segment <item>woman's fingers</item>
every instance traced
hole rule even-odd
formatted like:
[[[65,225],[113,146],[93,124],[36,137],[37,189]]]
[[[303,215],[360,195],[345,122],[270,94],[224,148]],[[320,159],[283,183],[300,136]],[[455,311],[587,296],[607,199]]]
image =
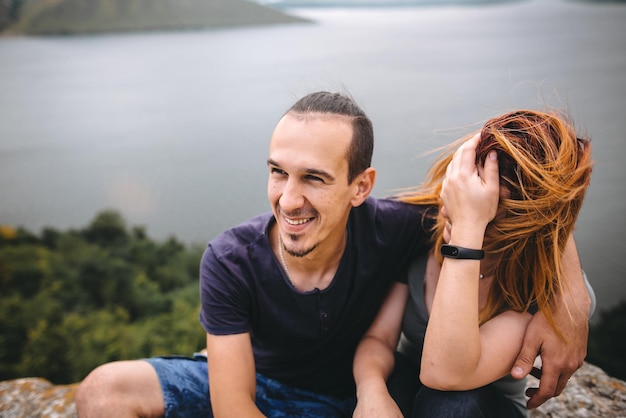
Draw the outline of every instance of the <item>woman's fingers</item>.
[[[482,220],[479,223],[491,221],[495,216],[499,198],[499,178],[497,156],[494,150],[486,159],[484,168],[476,166],[476,148],[480,140],[480,134],[476,133],[455,152],[451,161],[446,170],[446,177],[442,184],[441,198],[453,223],[460,217],[469,222]]]

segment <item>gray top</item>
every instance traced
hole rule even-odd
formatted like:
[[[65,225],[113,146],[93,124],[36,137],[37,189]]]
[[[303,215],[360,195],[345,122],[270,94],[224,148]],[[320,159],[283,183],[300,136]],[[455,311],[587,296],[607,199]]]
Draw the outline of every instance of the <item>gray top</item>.
[[[425,307],[424,288],[424,278],[428,256],[427,254],[416,259],[411,265],[408,271],[408,283],[410,294],[403,320],[401,338],[397,350],[403,353],[419,368],[428,318],[428,314]],[[516,379],[508,375],[492,383],[495,387],[515,404],[523,415],[527,416],[525,389],[526,385],[526,379]]]

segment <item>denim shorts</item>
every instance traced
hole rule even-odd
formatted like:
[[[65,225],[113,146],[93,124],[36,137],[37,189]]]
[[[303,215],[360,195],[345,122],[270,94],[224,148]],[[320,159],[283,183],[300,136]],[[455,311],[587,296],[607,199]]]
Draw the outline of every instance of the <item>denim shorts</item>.
[[[207,361],[205,356],[196,353],[193,358],[172,356],[168,357],[155,357],[146,359],[156,370],[161,386],[165,403],[165,418],[177,417],[181,418],[212,417],[211,406],[209,394]],[[257,373],[256,405],[269,418],[314,418],[321,417],[336,418],[351,417],[357,400],[353,397],[341,399],[312,392],[286,385]]]

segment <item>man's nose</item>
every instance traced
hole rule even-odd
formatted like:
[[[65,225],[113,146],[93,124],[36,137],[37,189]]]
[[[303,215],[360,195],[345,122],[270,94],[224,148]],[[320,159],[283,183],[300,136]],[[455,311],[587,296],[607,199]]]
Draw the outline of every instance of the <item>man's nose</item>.
[[[282,210],[288,213],[295,210],[302,208],[305,200],[302,190],[302,186],[300,182],[296,180],[292,180],[291,177],[286,183],[279,200],[279,204]]]

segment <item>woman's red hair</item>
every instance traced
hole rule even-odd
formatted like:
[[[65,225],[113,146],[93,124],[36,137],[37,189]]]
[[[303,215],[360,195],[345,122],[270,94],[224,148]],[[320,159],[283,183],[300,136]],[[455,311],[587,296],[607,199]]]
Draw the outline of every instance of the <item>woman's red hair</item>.
[[[518,110],[489,120],[480,132],[481,139],[476,150],[477,163],[482,165],[491,149],[497,151],[501,184],[510,190],[510,198],[500,199],[497,217],[487,227],[483,248],[494,263],[494,271],[482,273],[494,274],[495,280],[488,298],[480,311],[481,324],[504,310],[526,311],[534,303],[558,332],[554,319],[554,307],[549,303],[564,292],[562,257],[568,238],[573,231],[591,177],[592,165],[589,140],[578,137],[571,123],[559,113],[528,110]],[[400,195],[400,199],[409,203],[441,206],[440,193],[446,169],[456,148],[474,134],[457,141],[447,148],[434,164],[420,187]],[[444,220],[440,217],[436,215],[433,231],[434,248],[439,248],[443,240]]]

